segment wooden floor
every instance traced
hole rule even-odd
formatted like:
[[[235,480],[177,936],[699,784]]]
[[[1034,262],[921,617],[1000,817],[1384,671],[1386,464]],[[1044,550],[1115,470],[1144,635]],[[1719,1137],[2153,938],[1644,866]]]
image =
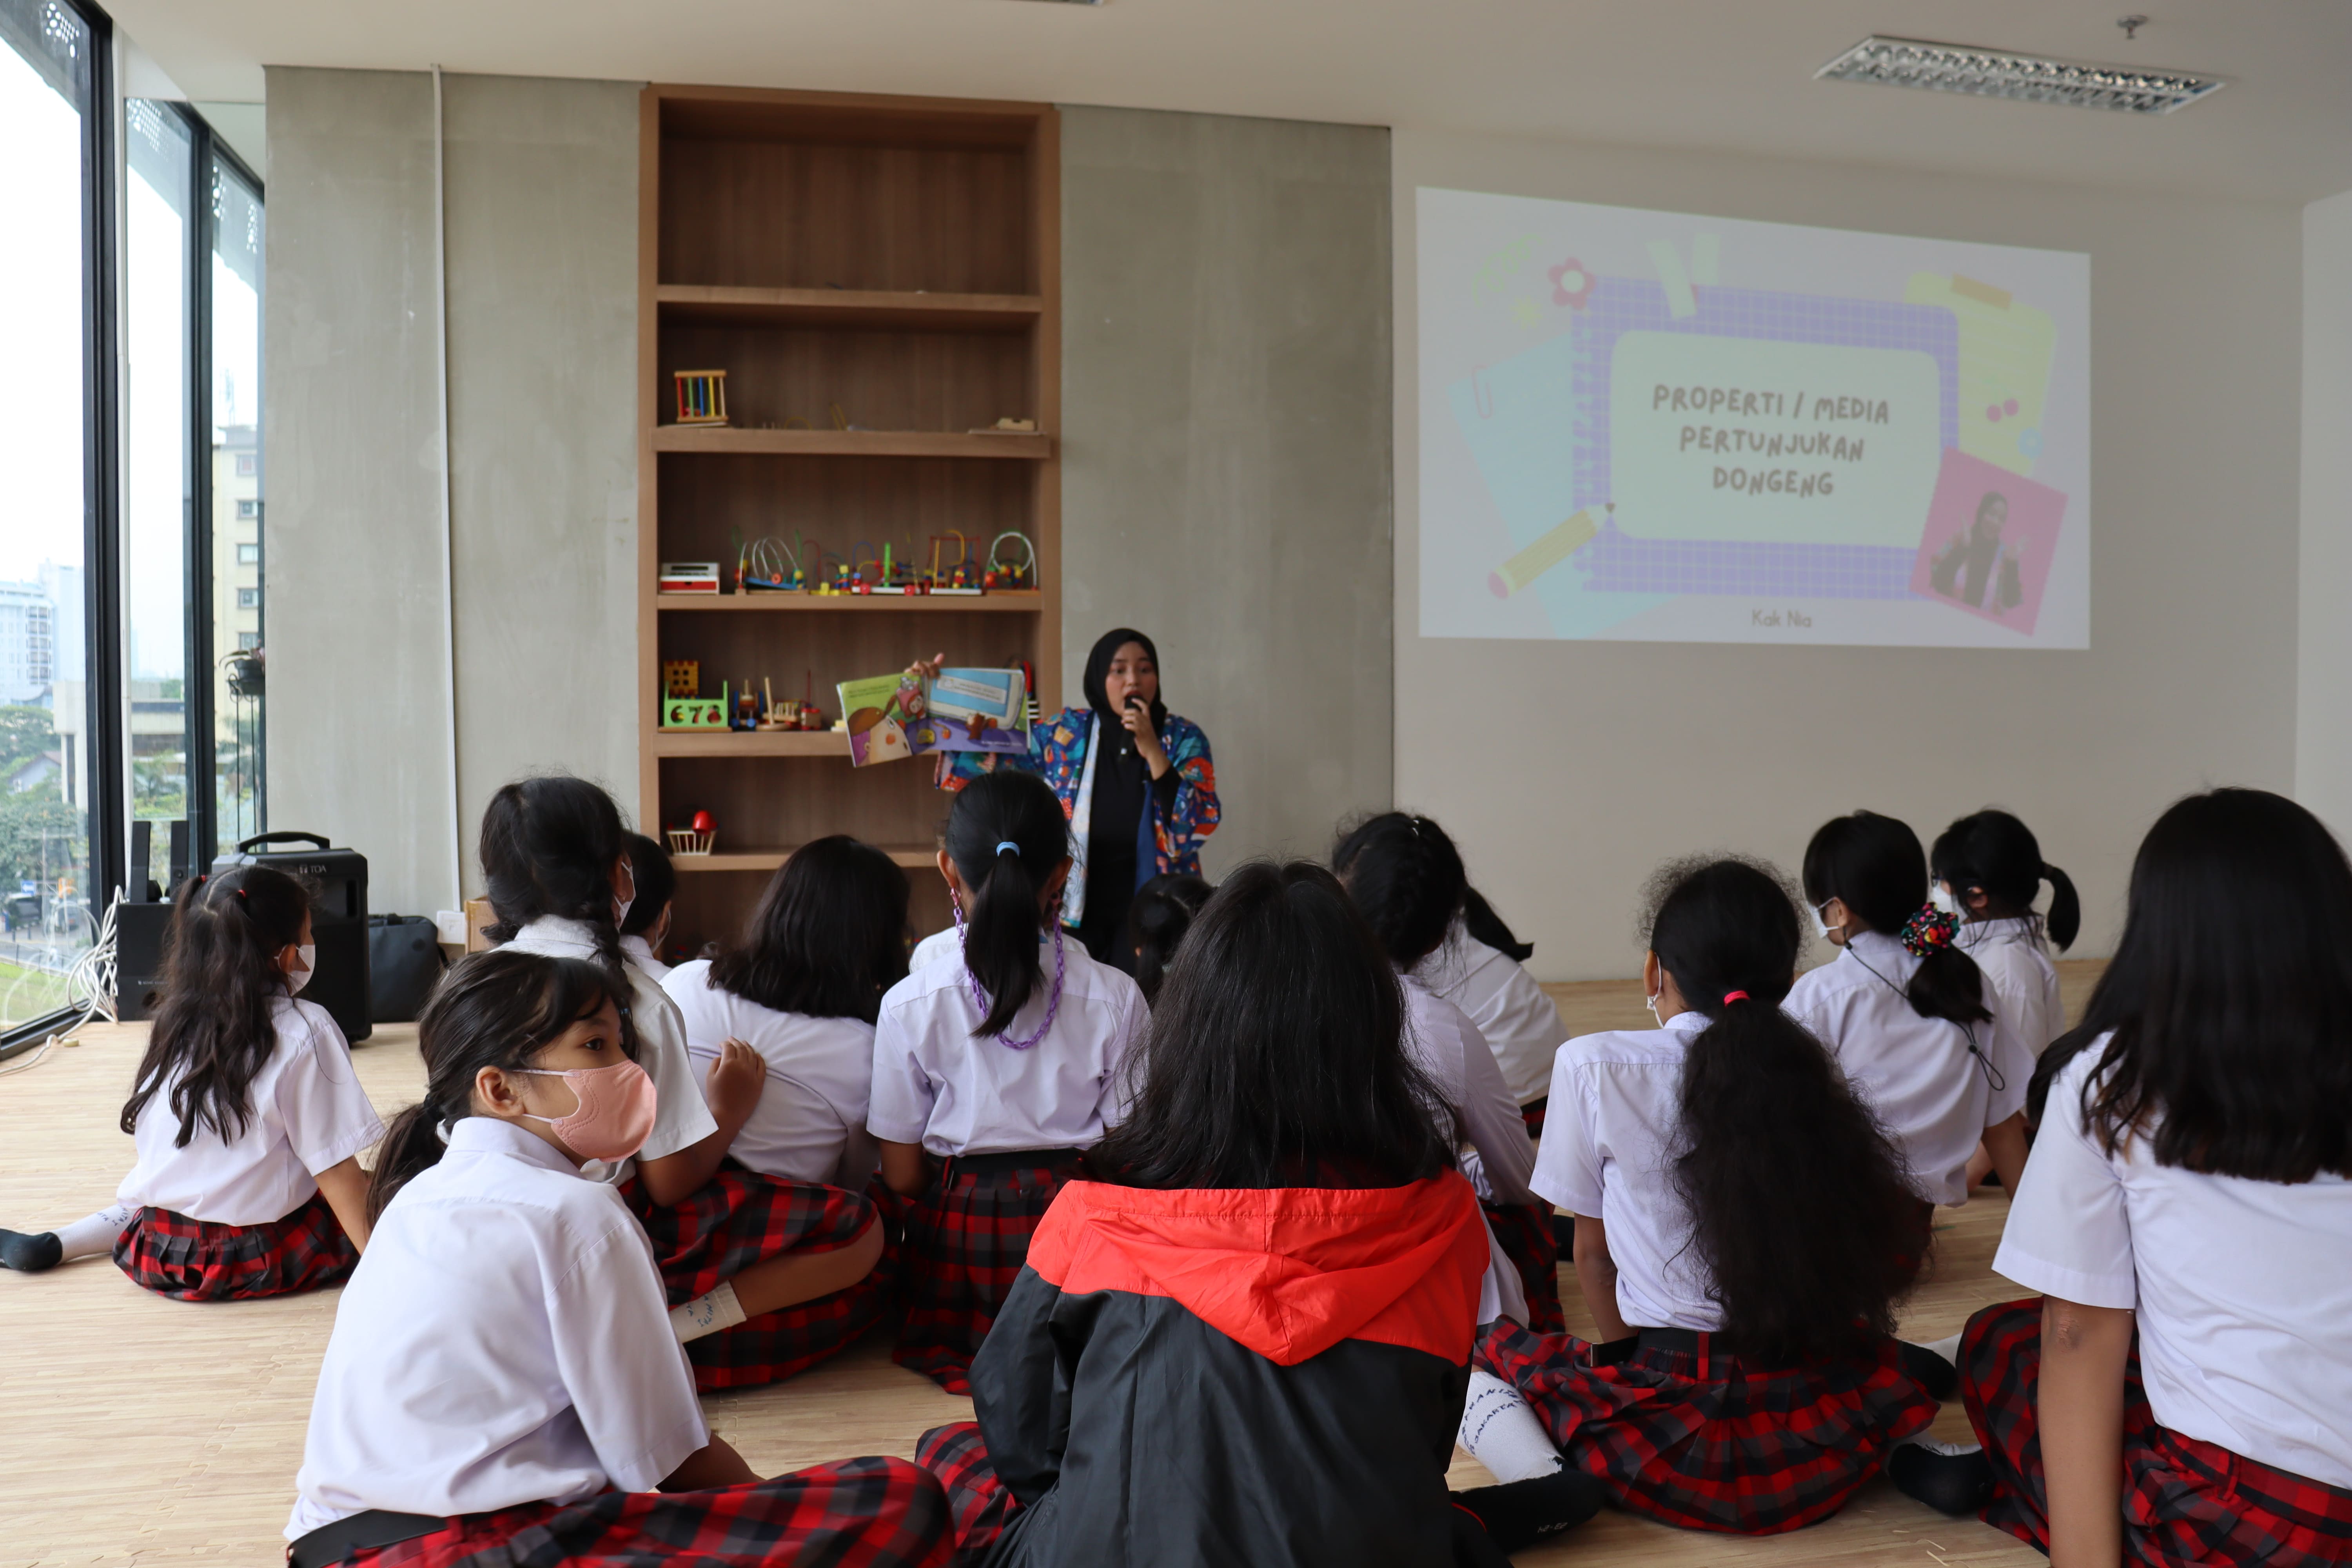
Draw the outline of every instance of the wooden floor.
[[[92,1259],[34,1278],[0,1271],[0,1568],[129,1563],[261,1564],[278,1561],[318,1363],[333,1321],[334,1293],[263,1302],[194,1305],[166,1301],[131,1286],[106,1259]],[[0,1226],[44,1229],[104,1206],[131,1160],[131,1143],[113,1127],[143,1038],[139,1026],[94,1026],[29,1069],[0,1077]],[[1521,1554],[1521,1564],[1609,1563],[1613,1568],[1698,1564],[2040,1564],[2040,1556],[1984,1525],[1944,1520],[1875,1483],[1835,1520],[1793,1536],[1752,1540],[1685,1533],[1610,1514],[1546,1549]],[[923,1428],[970,1415],[970,1405],[888,1363],[885,1346],[871,1339],[831,1364],[780,1387],[709,1397],[710,1420],[764,1474],[863,1452],[908,1456]],[[1910,1337],[1931,1340],[1956,1331],[1973,1309],[2019,1293],[1989,1274],[2005,1202],[1996,1196],[1940,1215],[1938,1265],[1905,1317]],[[411,1026],[385,1026],[353,1051],[362,1082],[383,1114],[409,1102],[422,1083]],[[1550,987],[1570,1033],[1647,1023],[1637,986],[1622,982]],[[1570,1268],[1562,1269],[1572,1326],[1589,1333]],[[1483,1484],[1483,1468],[1457,1453],[1454,1485]],[[1966,1423],[1956,1404],[1945,1411],[1937,1434],[1962,1437]],[[2066,974],[2070,1002],[2088,995],[2088,973]]]

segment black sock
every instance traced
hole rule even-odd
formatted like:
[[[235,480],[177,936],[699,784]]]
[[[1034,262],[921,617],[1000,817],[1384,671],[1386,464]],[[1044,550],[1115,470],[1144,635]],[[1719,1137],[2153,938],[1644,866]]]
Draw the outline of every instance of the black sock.
[[[0,1229],[0,1267],[28,1273],[44,1271],[57,1266],[62,1256],[62,1245],[57,1234],[48,1232],[26,1234]]]
[[[1496,1546],[1506,1552],[1517,1552],[1589,1520],[1601,1509],[1607,1494],[1599,1480],[1579,1470],[1564,1468],[1555,1474],[1453,1493],[1453,1501],[1476,1517]]]
[[[1980,1448],[1956,1455],[1940,1453],[1910,1442],[1896,1446],[1884,1466],[1890,1480],[1903,1493],[1950,1517],[1974,1516],[1987,1500],[1994,1484],[1993,1469]]]
[[[1958,1389],[1958,1375],[1956,1366],[1938,1353],[1923,1346],[1906,1342],[1898,1342],[1902,1370],[1933,1399],[1940,1403],[1949,1400]]]

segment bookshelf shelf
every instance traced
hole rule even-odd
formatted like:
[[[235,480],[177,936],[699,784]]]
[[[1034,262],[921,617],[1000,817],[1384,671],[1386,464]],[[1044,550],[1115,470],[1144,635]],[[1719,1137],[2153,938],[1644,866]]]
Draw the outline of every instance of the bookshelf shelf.
[[[761,593],[709,595],[656,594],[656,607],[664,612],[809,613],[884,614],[899,613],[984,613],[1030,615],[1043,613],[1042,595],[1035,592],[989,592],[978,597],[960,595],[821,595],[800,593]]]
[[[681,874],[748,871],[764,873],[772,872],[792,855],[794,847],[734,851],[719,851],[705,856],[673,857],[675,866]],[[928,845],[879,845],[896,864],[909,869],[928,869],[935,865],[935,849]]]
[[[745,428],[663,425],[654,430],[652,443],[655,452],[693,454],[929,458],[1043,460],[1054,457],[1054,437],[1045,434],[980,434],[921,431]]]
[[[664,284],[656,289],[656,299],[663,321],[758,326],[910,328],[1022,333],[1033,327],[1044,306],[1040,296],[891,290],[772,288]]]

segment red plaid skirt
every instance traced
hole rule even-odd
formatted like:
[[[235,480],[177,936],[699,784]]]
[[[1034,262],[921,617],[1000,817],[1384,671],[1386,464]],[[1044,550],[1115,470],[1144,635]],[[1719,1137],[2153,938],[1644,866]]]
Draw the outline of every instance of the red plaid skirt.
[[[1034,1163],[995,1165],[998,1156],[982,1156],[989,1167],[977,1172],[955,1158],[947,1161],[935,1185],[908,1204],[905,1245],[908,1311],[892,1358],[898,1363],[930,1377],[950,1394],[969,1394],[969,1368],[1024,1263],[1029,1242],[1060,1187],[1075,1174],[1078,1157],[1067,1151],[1041,1151]]]
[[[953,1519],[959,1561],[977,1563],[995,1546],[1012,1517],[1022,1507],[995,1472],[977,1422],[961,1422],[926,1431],[919,1439],[915,1461],[938,1478],[946,1491]]]
[[[673,1307],[694,1300],[757,1264],[793,1252],[822,1253],[854,1244],[877,1219],[875,1206],[864,1196],[831,1186],[794,1183],[751,1172],[730,1158],[703,1187],[675,1206],[652,1205],[640,1180],[633,1179],[621,1191],[650,1238]],[[839,1352],[880,1319],[887,1304],[890,1279],[879,1267],[853,1287],[769,1313],[691,1342],[686,1347],[700,1391],[758,1385],[788,1378]]]
[[[255,1226],[230,1226],[200,1221],[171,1211],[148,1207],[139,1208],[113,1245],[113,1260],[136,1285],[171,1299],[197,1301],[259,1299],[314,1290],[343,1283],[360,1257],[322,1194],[315,1193],[303,1205],[276,1222]]]
[[[1523,1205],[1487,1205],[1482,1206],[1497,1242],[1519,1274],[1529,1313],[1528,1328],[1539,1334],[1564,1333],[1566,1326],[1559,1289],[1559,1246],[1552,1225],[1553,1215],[1550,1204],[1538,1202]]]
[[[2126,1561],[2158,1565],[2262,1563],[2278,1568],[2307,1568],[2352,1562],[2352,1491],[2270,1467],[2210,1443],[2168,1430],[2157,1422],[2141,1384],[2136,1349],[2126,1367],[2124,1439]],[[2037,1299],[1985,1308],[1970,1318],[1959,1348],[1962,1390],[1970,1420],[1996,1475],[1996,1490],[1981,1517],[2047,1553],[2049,1542],[2045,1485],[2035,1402],[2042,1305]]]
[[[1766,1535],[1798,1529],[1833,1515],[1877,1469],[1895,1441],[1925,1430],[1937,1406],[1903,1372],[1895,1341],[1887,1340],[1875,1359],[1817,1363],[1777,1371],[1751,1368],[1736,1356],[1708,1350],[1703,1335],[1696,1353],[1643,1347],[1616,1364],[1598,1364],[1591,1344],[1568,1335],[1536,1336],[1504,1320],[1491,1325],[1475,1352],[1477,1363],[1516,1387],[1540,1417],[1570,1464],[1600,1479],[1623,1509],[1685,1528]]]
[[[343,1568],[637,1568],[655,1563],[693,1563],[698,1568],[758,1568],[783,1563],[822,1564],[826,1568],[945,1568],[954,1560],[954,1528],[937,1479],[920,1467],[897,1458],[859,1458],[727,1489],[665,1494],[610,1492],[568,1506],[542,1503],[454,1519],[443,1530],[388,1547],[361,1551],[346,1560]]]

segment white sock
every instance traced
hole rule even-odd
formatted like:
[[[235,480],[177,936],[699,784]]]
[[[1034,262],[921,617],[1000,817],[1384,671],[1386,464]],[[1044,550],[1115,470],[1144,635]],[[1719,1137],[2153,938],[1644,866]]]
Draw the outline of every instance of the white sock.
[[[116,1239],[127,1226],[135,1212],[131,1205],[119,1203],[57,1230],[62,1248],[62,1262],[110,1252]]]
[[[1956,1332],[1947,1338],[1934,1342],[1913,1342],[1924,1349],[1934,1352],[1957,1367],[1958,1363],[1958,1353],[1962,1332]]]
[[[681,1344],[742,1323],[748,1320],[737,1299],[730,1281],[722,1281],[716,1289],[703,1296],[671,1310],[669,1317],[678,1341]]]
[[[1473,1367],[1458,1439],[1460,1446],[1486,1467],[1499,1483],[1508,1483],[1558,1473],[1565,1462],[1540,1422],[1515,1388],[1483,1370]]]
[[[1917,1447],[1930,1453],[1949,1458],[1981,1452],[1981,1446],[1974,1442],[1959,1443],[1931,1438],[1924,1436],[1915,1436],[1896,1440],[1893,1447]]]

